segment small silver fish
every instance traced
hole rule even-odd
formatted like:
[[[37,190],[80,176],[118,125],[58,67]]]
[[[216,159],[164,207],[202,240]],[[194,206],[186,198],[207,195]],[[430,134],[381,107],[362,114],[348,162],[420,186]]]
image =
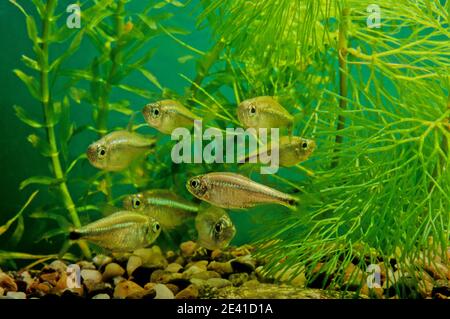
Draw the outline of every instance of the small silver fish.
[[[262,128],[281,128],[286,127],[289,129],[291,128],[294,120],[294,117],[273,98],[269,96],[262,96],[242,101],[238,106],[237,111],[239,122],[247,128],[253,128],[257,129]]]
[[[279,165],[285,167],[289,167],[294,166],[308,159],[314,151],[316,147],[316,144],[314,140],[307,139],[295,136],[282,136],[279,140],[279,144],[273,147],[278,147],[279,161]],[[259,157],[263,156],[267,156],[274,148],[267,150],[248,156],[244,158],[244,162],[249,162],[255,160]]]
[[[217,207],[212,206],[198,213],[195,220],[195,226],[198,233],[198,244],[201,246],[210,250],[226,248],[234,237],[236,233],[235,227],[226,211]]]
[[[72,240],[85,239],[99,246],[115,252],[124,252],[146,247],[153,243],[158,237],[161,231],[160,223],[156,219],[144,215],[140,213],[136,213],[127,211],[121,211],[100,219],[73,231],[70,232],[69,237]]]
[[[134,160],[148,152],[155,144],[155,138],[148,138],[139,134],[123,130],[119,130],[108,134],[90,145],[87,150],[87,157],[92,165],[97,168],[108,171],[121,171],[128,167]]]
[[[196,197],[213,205],[224,208],[250,208],[258,205],[267,204],[279,204],[293,209],[297,203],[297,199],[289,195],[269,187],[253,181],[248,178],[238,174],[225,172],[214,172],[190,178],[187,182],[186,186],[189,192]]]
[[[174,129],[179,127],[192,128],[194,124],[194,120],[199,119],[199,118],[179,102],[174,100],[163,100],[156,102],[147,104],[143,109],[142,112],[146,122],[150,126],[165,134],[171,134]]]
[[[123,205],[126,210],[141,212],[148,216],[156,218],[160,222],[162,229],[170,229],[181,224],[188,218],[192,218],[194,213],[198,212],[198,206],[179,196],[169,190],[159,189],[145,191],[132,195],[126,196],[123,201]]]

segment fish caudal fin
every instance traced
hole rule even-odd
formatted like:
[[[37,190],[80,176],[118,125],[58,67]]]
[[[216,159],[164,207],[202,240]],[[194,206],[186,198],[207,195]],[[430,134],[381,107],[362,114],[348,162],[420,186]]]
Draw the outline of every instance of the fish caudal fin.
[[[69,233],[69,239],[72,240],[76,240],[81,239],[82,235],[79,231],[75,230],[74,230]]]

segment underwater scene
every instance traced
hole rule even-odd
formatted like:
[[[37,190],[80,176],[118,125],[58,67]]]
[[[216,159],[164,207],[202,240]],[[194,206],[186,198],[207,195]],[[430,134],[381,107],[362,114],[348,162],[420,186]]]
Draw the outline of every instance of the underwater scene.
[[[0,299],[344,299],[448,299],[450,295],[450,0],[143,0],[4,0],[0,2],[0,28],[3,37],[0,55],[1,128]]]

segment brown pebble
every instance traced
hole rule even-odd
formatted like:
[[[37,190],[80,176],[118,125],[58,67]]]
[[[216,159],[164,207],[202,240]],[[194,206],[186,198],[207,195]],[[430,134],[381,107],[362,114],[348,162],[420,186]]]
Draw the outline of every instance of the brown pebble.
[[[180,290],[181,289],[177,286],[173,284],[169,283],[165,285],[167,286],[165,287],[168,287],[173,293],[175,296]]]
[[[191,241],[188,241],[181,244],[180,245],[181,254],[184,256],[188,257],[193,255],[195,252],[198,246],[195,242]]]
[[[174,263],[172,263],[168,265],[165,270],[173,273],[177,273],[183,268],[180,264]]]
[[[194,299],[198,298],[199,292],[199,291],[196,285],[190,284],[192,285],[190,285],[176,294],[175,298],[178,299]]]
[[[223,275],[229,274],[233,273],[233,269],[231,263],[229,262],[221,262],[213,261],[211,262],[210,262],[207,268],[209,270],[215,271],[220,274]]]
[[[148,292],[143,288],[137,284],[131,281],[124,281],[122,282],[121,282],[115,287],[114,292],[114,298],[124,299],[130,296],[136,298],[143,295]]]
[[[220,274],[214,271],[203,271],[201,272],[192,274],[188,279],[192,278],[194,279],[198,279],[207,280],[211,278],[221,278]]]
[[[102,277],[103,281],[107,281],[114,277],[121,276],[125,273],[125,271],[121,266],[116,263],[110,263],[106,265],[105,270]]]
[[[4,289],[5,293],[9,291],[16,292],[18,289],[17,285],[14,280],[13,278],[4,273],[0,273],[0,287]]]
[[[51,284],[52,286],[56,286],[57,282],[58,282],[59,278],[60,277],[58,272],[54,271],[55,272],[41,274],[40,276],[40,280],[43,282],[47,282]]]

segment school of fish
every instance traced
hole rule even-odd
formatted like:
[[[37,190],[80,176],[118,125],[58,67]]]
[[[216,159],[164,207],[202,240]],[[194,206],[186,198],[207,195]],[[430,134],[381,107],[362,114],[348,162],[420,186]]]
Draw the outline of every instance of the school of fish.
[[[236,209],[240,210],[268,204],[280,205],[293,209],[298,205],[298,199],[294,196],[257,182],[241,174],[229,172],[206,172],[206,173],[186,179],[186,189],[194,198],[196,202],[185,199],[176,190],[164,189],[149,189],[125,196],[122,202],[123,208],[118,208],[114,213],[79,228],[70,230],[69,238],[71,241],[86,240],[102,248],[115,252],[126,252],[149,246],[156,241],[161,232],[171,231],[193,219],[197,233],[197,243],[206,249],[213,250],[227,247],[236,234],[236,229],[226,209]],[[278,144],[279,162],[281,166],[290,167],[307,160],[315,150],[316,144],[314,140],[291,135],[294,118],[275,98],[268,96],[261,96],[242,101],[237,107],[237,118],[244,128],[279,128],[284,127],[288,129],[288,136],[281,136]],[[117,172],[126,170],[150,153],[154,151],[157,139],[139,134],[130,130],[120,130],[109,133],[88,146],[86,154],[91,165],[106,172]],[[192,129],[195,120],[201,119],[179,101],[167,99],[150,103],[143,107],[142,114],[147,124],[161,133],[170,134],[175,128],[182,127]],[[256,153],[247,155],[244,162],[249,162],[262,154]]]

